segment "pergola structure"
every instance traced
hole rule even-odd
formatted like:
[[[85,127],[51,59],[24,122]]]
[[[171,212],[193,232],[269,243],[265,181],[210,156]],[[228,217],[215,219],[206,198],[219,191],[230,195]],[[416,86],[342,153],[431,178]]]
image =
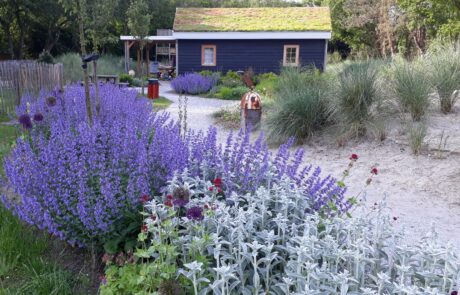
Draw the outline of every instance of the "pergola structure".
[[[156,36],[149,36],[144,39],[146,43],[145,48],[146,52],[145,65],[146,69],[146,73],[149,73],[150,55],[152,48],[155,48],[155,60],[157,61],[159,56],[163,56],[168,58],[171,63],[177,64],[177,59],[176,53],[177,43],[175,38],[171,35],[158,35]],[[141,54],[142,54],[140,46],[140,38],[133,36],[120,36],[120,40],[124,42],[124,63],[125,71],[129,73],[130,67],[130,52],[132,47],[134,46],[137,52],[136,57],[136,73],[140,73],[141,66],[140,61]]]

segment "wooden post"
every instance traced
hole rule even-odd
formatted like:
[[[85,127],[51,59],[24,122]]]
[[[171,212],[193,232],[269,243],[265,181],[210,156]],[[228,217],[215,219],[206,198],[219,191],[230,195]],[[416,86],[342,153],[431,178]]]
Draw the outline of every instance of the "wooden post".
[[[140,58],[141,53],[140,51],[140,47],[139,45],[137,49],[137,53],[136,70],[136,75],[139,77],[141,71]]]
[[[145,72],[148,78],[149,73],[150,63],[150,48],[151,44],[149,42],[146,47],[146,72]]]
[[[125,72],[128,73],[129,71],[129,50],[128,41],[125,41],[124,44],[124,60]]]

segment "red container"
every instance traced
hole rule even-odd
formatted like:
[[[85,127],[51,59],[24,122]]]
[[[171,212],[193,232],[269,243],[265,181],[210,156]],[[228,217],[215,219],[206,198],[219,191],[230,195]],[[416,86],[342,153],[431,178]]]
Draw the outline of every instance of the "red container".
[[[159,83],[158,79],[148,79],[148,98],[152,99],[156,99],[159,98]]]

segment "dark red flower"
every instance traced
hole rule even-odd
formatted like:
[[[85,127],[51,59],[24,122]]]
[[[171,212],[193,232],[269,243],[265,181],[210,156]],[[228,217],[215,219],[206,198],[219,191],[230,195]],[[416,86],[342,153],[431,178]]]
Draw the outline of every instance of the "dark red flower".
[[[204,208],[208,210],[209,209],[209,205],[207,203],[206,205],[205,203]]]
[[[172,201],[171,200],[167,200],[164,204],[165,206],[172,207],[173,205]]]
[[[222,179],[218,177],[216,177],[212,182],[215,186],[220,188],[222,185]]]
[[[359,159],[357,158],[359,158],[357,154],[353,154],[350,156],[350,160],[355,161]]]
[[[214,190],[214,186],[213,188],[212,186],[208,188],[210,190],[208,191],[213,191]]]
[[[146,224],[143,224],[141,228],[141,232],[145,233],[146,232],[148,231],[148,228]]]
[[[218,193],[222,193],[223,191],[219,186],[218,191]]]
[[[140,199],[139,199],[141,203],[147,203],[145,202],[149,201],[149,196],[145,194],[141,195]]]
[[[166,198],[168,200],[172,200],[173,198],[173,196],[171,195],[167,195]]]
[[[451,295],[458,295],[458,291],[453,291],[452,290]]]
[[[394,216],[396,217],[393,217],[393,220],[396,221],[398,220],[398,217]]]
[[[378,173],[378,169],[375,167],[374,166],[371,170],[371,174],[377,175]]]

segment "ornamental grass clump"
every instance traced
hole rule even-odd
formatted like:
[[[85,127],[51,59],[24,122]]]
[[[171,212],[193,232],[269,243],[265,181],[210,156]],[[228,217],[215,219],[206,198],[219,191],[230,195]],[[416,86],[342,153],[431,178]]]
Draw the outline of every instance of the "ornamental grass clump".
[[[432,48],[427,57],[427,66],[431,68],[430,75],[432,83],[438,94],[440,101],[440,108],[443,113],[450,113],[458,98],[458,91],[460,88],[460,50],[455,46],[450,45],[446,46],[440,45],[442,46],[436,46]]]
[[[416,121],[420,121],[425,114],[430,104],[429,99],[429,95],[432,88],[429,82],[429,80],[425,72],[415,63],[411,63],[404,61],[394,66],[393,88],[401,108],[404,111],[409,111],[413,120]]]
[[[181,75],[176,78],[171,82],[171,86],[175,91],[176,93],[181,94],[189,94],[193,95],[206,93],[217,84],[217,76],[204,76],[198,73],[187,73],[182,75]]]
[[[378,73],[376,64],[371,61],[361,61],[359,62],[354,62],[346,66],[339,75],[338,80],[338,86],[336,95],[337,99],[336,103],[332,107],[335,114],[346,127],[346,133],[352,136],[363,136],[366,132],[366,124],[371,120],[373,107],[378,100],[380,94],[378,84]]]
[[[102,287],[101,294],[111,294],[123,291],[117,281],[125,281],[127,277],[155,277],[161,281],[161,277],[156,275],[159,269],[169,270],[162,280],[177,279],[184,294],[443,294],[457,291],[460,277],[460,258],[454,246],[440,243],[433,231],[413,247],[401,242],[402,234],[394,229],[397,218],[390,217],[386,212],[384,201],[369,208],[364,208],[362,213],[353,218],[334,217],[325,219],[314,213],[310,213],[311,202],[304,197],[302,190],[288,180],[281,181],[270,189],[261,186],[253,193],[227,196],[208,189],[212,184],[209,180],[194,178],[187,174],[183,174],[172,180],[167,192],[171,192],[178,187],[185,187],[190,193],[190,200],[185,209],[195,211],[196,215],[187,214],[179,208],[166,205],[167,197],[160,195],[145,205],[144,231],[138,238],[146,245],[134,254],[143,261],[140,265],[142,272],[125,274],[125,269],[132,268],[131,264],[118,268],[112,265],[107,271],[107,284]],[[136,291],[156,292],[162,282],[156,284],[143,284],[141,280],[131,280],[136,286]],[[371,173],[378,173],[375,167]]]
[[[327,106],[328,102],[328,81],[326,76],[315,70],[311,70],[303,71],[299,68],[285,68],[279,78],[278,85],[274,95],[273,110],[269,112],[267,118],[268,136],[271,141],[278,142],[284,142],[293,136],[297,141],[302,141],[309,138],[314,132],[319,130],[327,124],[330,114]]]

